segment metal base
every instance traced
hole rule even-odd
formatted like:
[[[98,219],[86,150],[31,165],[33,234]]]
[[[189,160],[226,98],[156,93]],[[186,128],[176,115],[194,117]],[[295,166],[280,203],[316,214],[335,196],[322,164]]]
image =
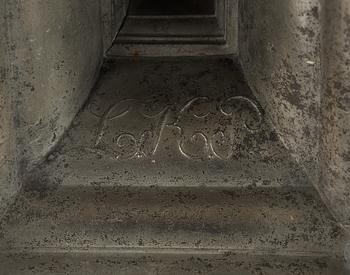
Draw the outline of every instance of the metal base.
[[[274,132],[265,121],[263,112],[244,81],[237,66],[229,59],[213,58],[200,59],[140,60],[121,59],[109,62],[94,92],[61,143],[42,166],[33,171],[22,192],[4,220],[0,230],[2,274],[60,274],[65,272],[71,274],[192,274],[197,271],[206,274],[255,274],[345,274],[343,255],[346,238],[342,230],[336,224],[305,176],[276,137]]]

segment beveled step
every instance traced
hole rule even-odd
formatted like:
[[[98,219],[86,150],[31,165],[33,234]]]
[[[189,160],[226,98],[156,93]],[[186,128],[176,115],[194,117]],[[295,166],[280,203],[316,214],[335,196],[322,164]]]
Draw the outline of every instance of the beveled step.
[[[195,249],[208,251],[259,253],[265,255],[316,256],[329,256],[342,255],[345,238],[341,229],[336,224],[318,197],[312,189],[258,188],[229,189],[225,188],[169,188],[149,187],[141,188],[131,187],[127,188],[97,187],[62,187],[55,190],[46,190],[27,191],[21,195],[4,220],[1,231],[0,250],[12,252],[34,251],[38,252],[77,251],[128,249],[143,251],[150,249],[166,249],[184,252]]]
[[[104,185],[119,186],[205,186],[228,187],[257,186],[308,186],[307,178],[278,139],[273,131],[264,119],[264,114],[251,93],[237,67],[232,61],[220,58],[204,58],[199,60],[195,59],[145,60],[119,59],[110,64],[110,68],[104,73],[85,107],[75,120],[72,128],[57,150],[49,157],[47,162],[33,173],[33,180],[53,184],[72,186]]]
[[[92,95],[62,142],[43,164],[33,171],[25,183],[24,189],[1,223],[0,232],[0,259],[6,271],[11,270],[12,274],[25,274],[29,269],[35,274],[45,274],[49,268],[53,273],[92,274],[99,268],[106,274],[116,272],[127,274],[155,274],[192,274],[191,266],[206,274],[229,274],[229,270],[242,274],[259,273],[278,274],[342,274],[343,252],[347,237],[336,224],[302,171],[278,139],[272,128],[266,123],[263,112],[246,85],[237,67],[226,59],[210,58],[198,60],[118,60],[105,72]],[[13,264],[14,259],[19,260],[18,264]]]
[[[234,274],[245,275],[315,275],[344,275],[348,274],[345,270],[342,260],[336,257],[331,258],[313,257],[299,257],[271,256],[236,254],[227,253],[214,255],[202,253],[188,254],[158,253],[114,253],[106,252],[86,253],[43,253],[21,254],[0,254],[1,269],[0,274],[5,275],[26,275],[30,274],[37,275],[59,275],[63,274],[78,275],[94,275],[98,274],[109,275],[121,274],[126,275],[190,275],[195,274],[218,275],[230,275]]]

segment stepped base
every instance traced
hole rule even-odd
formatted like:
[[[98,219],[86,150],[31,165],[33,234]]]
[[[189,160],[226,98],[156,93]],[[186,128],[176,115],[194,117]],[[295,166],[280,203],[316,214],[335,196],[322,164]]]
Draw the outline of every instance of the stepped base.
[[[185,188],[87,187],[61,187],[55,190],[28,190],[21,195],[4,220],[0,231],[1,269],[0,274],[191,274],[198,272],[204,274],[333,274],[346,274],[344,268],[343,252],[346,237],[330,216],[317,195],[312,189],[268,188]]]
[[[278,139],[275,133],[265,121],[263,113],[236,66],[229,60],[221,58],[159,60],[149,59],[136,61],[128,59],[115,60],[102,76],[100,81],[84,109],[75,120],[72,128],[56,152],[49,157],[48,162],[34,173],[34,183],[38,184],[36,178],[46,185],[87,186],[95,185],[104,186],[151,186],[188,187],[193,186],[233,187],[256,186],[272,187],[287,186],[305,186],[309,185],[304,174]]]
[[[92,187],[83,189],[79,187],[62,187],[52,191],[29,191],[21,195],[4,221],[0,246],[4,250],[19,252],[24,251],[63,251],[71,249],[83,250],[88,249],[114,248],[161,249],[203,249],[238,252],[247,251],[256,251],[266,254],[289,254],[293,256],[327,255],[332,256],[342,254],[345,237],[312,189],[273,189],[251,188],[245,189],[195,188],[112,188]]]
[[[208,255],[196,252],[195,254],[182,254],[162,253],[154,254],[150,253],[146,254],[110,253],[79,253],[45,254],[0,255],[1,267],[0,274],[23,275],[33,274],[40,275],[54,274],[87,275],[94,275],[98,274],[109,275],[121,274],[126,275],[142,275],[146,274],[169,275],[203,274],[214,275],[227,275],[231,274],[248,275],[257,274],[280,275],[343,275],[347,274],[343,267],[342,261],[336,258],[308,258],[302,257],[268,256],[236,255],[228,253],[224,255]]]
[[[258,274],[344,274],[343,253],[347,238],[336,224],[305,176],[276,137],[274,132],[264,119],[264,115],[234,64],[225,59],[210,58],[198,60],[119,60],[105,72],[86,106],[75,120],[66,137],[47,161],[32,173],[23,190],[0,226],[0,274]]]

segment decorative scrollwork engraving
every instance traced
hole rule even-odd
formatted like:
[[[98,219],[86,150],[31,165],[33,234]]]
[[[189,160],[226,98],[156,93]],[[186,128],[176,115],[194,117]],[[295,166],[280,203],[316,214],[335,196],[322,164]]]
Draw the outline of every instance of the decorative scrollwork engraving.
[[[242,96],[233,96],[223,101],[221,105],[220,106],[220,110],[223,115],[232,117],[232,120],[234,120],[234,113],[232,110],[230,111],[225,110],[225,107],[230,106],[232,107],[235,103],[246,103],[256,115],[257,122],[255,127],[253,127],[246,121],[244,121],[244,125],[247,130],[253,133],[259,130],[261,125],[263,121],[263,117],[261,112],[257,104],[252,100],[246,97]]]
[[[160,143],[163,132],[167,124],[170,110],[169,107],[164,108],[160,114],[160,118],[157,126],[156,133],[156,140],[154,148],[152,152],[152,156],[154,156],[156,153]]]
[[[218,131],[217,133],[213,134],[210,140],[210,148],[213,155],[218,159],[229,159],[233,156],[234,151],[232,147],[232,143],[230,139],[229,138],[227,142],[227,137],[223,131]],[[224,149],[220,152],[218,148],[219,147],[223,147],[224,143],[226,145]],[[222,146],[217,146],[220,144]]]
[[[206,135],[204,133],[200,132],[197,132],[193,134],[190,139],[191,143],[196,143],[201,140],[203,143],[203,147],[202,145],[203,151],[202,157],[200,154],[194,155],[195,154],[190,154],[185,148],[184,144],[185,140],[183,139],[182,138],[179,142],[179,149],[182,155],[188,159],[203,159],[208,156],[209,152],[209,148],[208,139]]]
[[[263,122],[263,116],[256,102],[244,96],[232,96],[218,103],[214,100],[211,101],[207,96],[192,98],[179,107],[175,102],[171,104],[165,100],[160,100],[156,97],[143,101],[132,99],[124,99],[109,107],[101,116],[91,110],[91,113],[100,119],[99,127],[94,146],[96,148],[101,147],[107,133],[110,139],[112,134],[112,142],[105,142],[110,146],[115,146],[111,149],[116,159],[125,160],[139,158],[153,158],[158,152],[166,128],[175,128],[179,135],[175,137],[177,141],[178,150],[183,157],[193,160],[211,159],[212,158],[224,160],[230,159],[234,154],[237,144],[237,134],[234,125],[241,122],[248,133],[254,133],[259,130]],[[135,133],[114,128],[109,124],[116,119],[128,128],[135,118],[140,125],[145,125],[144,129],[136,130],[140,133]],[[242,113],[249,114],[242,120]],[[133,119],[131,123],[126,118]],[[214,105],[216,112],[212,112]],[[110,125],[113,130],[109,129]]]
[[[185,112],[187,111],[197,103],[201,101],[204,102],[209,102],[209,98],[207,97],[196,97],[186,102],[186,103],[180,110],[177,116],[176,115],[176,120],[174,124],[172,125],[177,126],[179,126],[179,122],[180,122]],[[197,118],[204,118],[208,116],[209,114],[209,112],[208,112],[204,114],[198,114],[194,113],[194,116]]]
[[[135,99],[125,99],[113,105],[105,112],[101,118],[100,124],[100,128],[95,142],[95,147],[99,145],[104,135],[106,126],[107,126],[107,122],[115,119],[120,118],[128,114],[131,108],[130,103],[135,101]],[[127,105],[123,107],[125,108],[118,109],[117,107],[123,106],[126,102]],[[112,112],[117,111],[117,114]]]
[[[116,145],[121,149],[125,148],[127,152],[125,156],[122,158],[129,159],[133,158],[139,155],[139,150],[138,145],[139,141],[135,138],[135,136],[129,133],[123,133],[116,137]],[[121,158],[124,154],[119,154],[118,153],[117,158]],[[130,151],[130,146],[133,149],[131,150]],[[130,143],[132,144],[127,144]]]

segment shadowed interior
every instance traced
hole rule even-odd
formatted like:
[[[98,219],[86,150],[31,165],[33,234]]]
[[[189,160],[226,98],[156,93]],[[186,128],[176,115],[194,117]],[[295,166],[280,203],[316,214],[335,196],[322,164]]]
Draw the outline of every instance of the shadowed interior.
[[[173,1],[151,0],[132,0],[130,13],[133,15],[193,15],[197,14],[202,15],[210,15],[215,13],[215,0],[183,0]]]

